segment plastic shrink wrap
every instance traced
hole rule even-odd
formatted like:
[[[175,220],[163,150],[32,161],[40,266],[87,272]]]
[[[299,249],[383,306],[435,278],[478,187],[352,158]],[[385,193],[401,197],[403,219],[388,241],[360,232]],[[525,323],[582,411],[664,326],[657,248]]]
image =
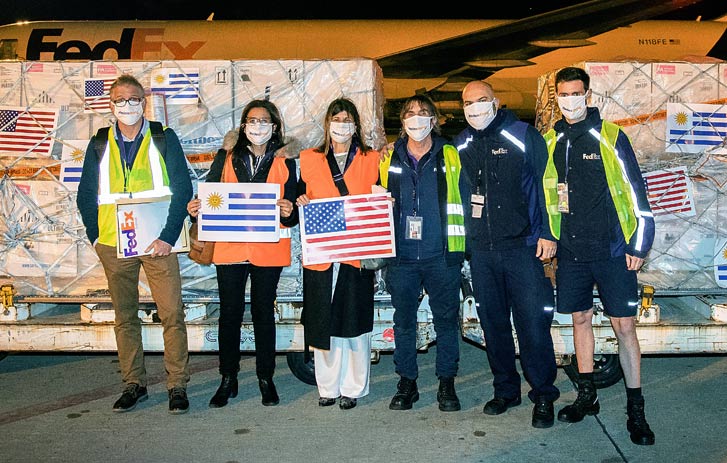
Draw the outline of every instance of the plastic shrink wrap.
[[[280,108],[285,124],[285,135],[304,148],[320,144],[323,134],[322,122],[330,100],[344,96],[352,99],[360,112],[366,140],[375,148],[384,145],[382,74],[375,61],[364,59],[341,60],[100,62],[0,62],[0,166],[4,172],[0,182],[0,278],[13,284],[19,296],[82,296],[103,293],[107,286],[101,265],[87,238],[76,205],[75,197],[86,145],[98,128],[108,125],[114,120],[108,108],[108,87],[116,76],[126,72],[135,75],[148,91],[146,116],[173,128],[179,137],[186,155],[194,185],[204,180],[215,153],[221,146],[224,135],[239,124],[242,107],[252,99],[268,98]],[[184,297],[216,295],[215,268],[199,266],[180,253]],[[293,264],[285,269],[280,284],[280,294],[302,295],[299,233],[293,232]],[[151,294],[142,273],[141,296]]]
[[[592,95],[590,105],[598,107],[603,118],[621,125],[631,140],[647,185],[650,204],[655,215],[656,233],[654,245],[639,275],[640,283],[653,285],[661,293],[700,292],[719,291],[727,285],[727,62],[582,62],[574,65],[585,69],[591,77]],[[539,77],[536,126],[544,134],[561,116],[555,100],[554,71]]]

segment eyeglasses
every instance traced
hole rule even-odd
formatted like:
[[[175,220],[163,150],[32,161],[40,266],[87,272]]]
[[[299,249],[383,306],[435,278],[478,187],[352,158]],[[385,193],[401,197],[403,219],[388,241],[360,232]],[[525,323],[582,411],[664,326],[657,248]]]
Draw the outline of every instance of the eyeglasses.
[[[127,102],[130,106],[136,106],[140,105],[141,101],[143,101],[143,98],[135,97],[131,97],[127,99],[120,98],[111,102],[117,107],[122,107],[126,106]]]
[[[246,124],[256,125],[259,124],[270,124],[273,122],[269,119],[248,118],[245,121]]]

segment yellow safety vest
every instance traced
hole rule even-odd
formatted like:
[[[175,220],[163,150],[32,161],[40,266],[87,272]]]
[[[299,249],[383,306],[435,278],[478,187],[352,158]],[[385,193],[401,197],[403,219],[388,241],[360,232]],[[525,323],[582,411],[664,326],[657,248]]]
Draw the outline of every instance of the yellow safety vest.
[[[592,129],[591,134],[599,140],[601,157],[604,167],[608,186],[618,217],[623,234],[628,242],[637,228],[637,220],[634,210],[634,202],[631,190],[631,186],[622,170],[617,156],[615,147],[620,127],[613,123],[603,120],[600,135]],[[553,155],[557,141],[557,134],[553,128],[544,135],[548,151],[548,160],[543,178],[543,186],[551,233],[556,239],[560,239],[561,214],[558,210],[558,195],[557,190],[558,176],[553,159]]]
[[[457,149],[452,145],[444,145],[443,150],[445,165],[445,172],[447,188],[447,226],[448,246],[449,252],[465,252],[465,238],[464,213],[459,186],[459,181],[461,170],[461,163]],[[387,188],[390,165],[393,154],[390,150],[389,156],[385,156],[384,160],[380,162],[379,169],[379,174],[382,186]]]
[[[147,128],[132,166],[125,176],[125,168],[121,160],[120,150],[111,127],[108,131],[108,140],[99,165],[99,182],[98,203],[99,235],[98,242],[102,244],[115,247],[117,243],[117,227],[115,203],[117,199],[133,197],[138,198],[153,198],[167,196],[172,194],[169,185],[169,180],[164,159],[152,140],[151,131]]]

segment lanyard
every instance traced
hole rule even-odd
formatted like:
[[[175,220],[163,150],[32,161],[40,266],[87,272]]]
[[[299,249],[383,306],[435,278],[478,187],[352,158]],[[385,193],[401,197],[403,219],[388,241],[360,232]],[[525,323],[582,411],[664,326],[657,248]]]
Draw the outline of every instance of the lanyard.
[[[565,163],[564,183],[568,184],[567,183],[567,178],[569,170],[569,153],[571,145],[569,139],[567,139],[566,142]]]
[[[131,144],[127,153],[126,148],[126,143],[118,125],[116,125],[117,138],[117,142],[120,152],[121,160],[123,161],[124,185],[124,192],[127,192],[127,180],[138,150],[141,139],[141,129],[137,134]]]
[[[117,144],[119,147],[121,158],[124,162],[126,169],[131,169],[132,165],[137,153],[138,147],[142,137],[141,136],[141,129],[132,141],[128,153],[126,150],[126,142],[117,124],[116,128],[117,134]]]

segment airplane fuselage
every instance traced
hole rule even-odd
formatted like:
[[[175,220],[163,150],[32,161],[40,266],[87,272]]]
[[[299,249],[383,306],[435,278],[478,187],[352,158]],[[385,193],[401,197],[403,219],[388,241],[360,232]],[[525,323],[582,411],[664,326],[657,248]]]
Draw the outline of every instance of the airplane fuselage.
[[[144,61],[167,60],[254,60],[383,58],[404,51],[511,22],[506,20],[280,20],[278,21],[50,21],[0,26],[0,59],[21,59],[33,61],[92,60],[127,60]],[[534,112],[538,77],[554,69],[585,61],[669,61],[709,57],[727,59],[727,22],[663,21],[645,20],[588,38],[592,45],[552,49],[530,60],[533,64],[499,70],[486,79],[494,86],[502,104],[517,111],[521,117],[530,118]],[[388,78],[384,72],[384,94],[387,99],[401,99],[422,90],[460,92],[462,83],[449,83],[446,76],[422,79]],[[456,109],[458,100],[444,104],[451,106]]]

